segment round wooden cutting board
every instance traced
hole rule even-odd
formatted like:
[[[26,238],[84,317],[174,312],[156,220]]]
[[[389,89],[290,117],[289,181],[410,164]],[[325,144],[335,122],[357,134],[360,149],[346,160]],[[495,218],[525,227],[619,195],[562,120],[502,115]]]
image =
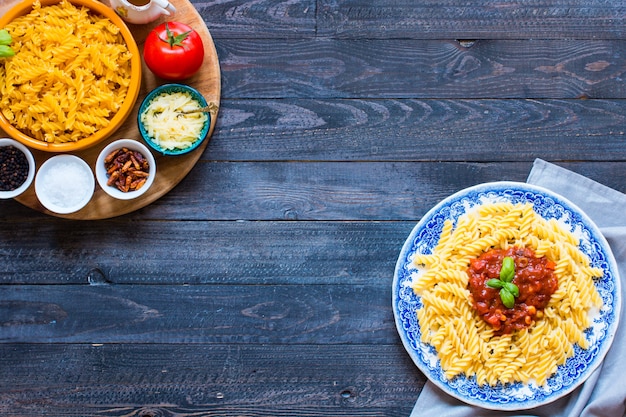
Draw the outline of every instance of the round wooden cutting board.
[[[213,132],[217,118],[217,111],[211,117],[211,124],[207,138],[198,148],[187,154],[179,156],[166,156],[155,153],[157,172],[154,183],[144,195],[136,199],[124,201],[115,199],[107,194],[97,185],[92,199],[84,208],[74,213],[63,215],[52,213],[42,206],[35,195],[34,182],[27,191],[15,199],[24,205],[47,214],[59,217],[82,220],[93,220],[115,217],[132,212],[150,204],[167,193],[181,181],[193,168],[205,149]],[[219,61],[212,37],[202,18],[188,0],[169,0],[176,8],[176,13],[171,16],[164,16],[153,22],[143,25],[127,24],[134,37],[140,52],[142,54],[145,39],[151,30],[159,24],[168,21],[177,21],[185,23],[196,30],[202,38],[205,50],[204,62],[199,72],[190,78],[176,83],[188,84],[200,91],[209,103],[215,103],[219,109],[221,85]],[[158,78],[148,69],[142,58],[142,83],[138,98],[131,113],[119,129],[107,139],[88,149],[71,153],[86,161],[93,169],[99,152],[110,142],[123,138],[135,139],[143,142],[137,126],[137,112],[143,98],[153,89],[160,85],[171,82]],[[55,155],[54,153],[32,150],[38,167],[49,158]],[[20,1],[14,0],[0,0],[0,16]],[[0,129],[0,137],[9,137],[4,131]],[[108,5],[107,0],[102,1]]]

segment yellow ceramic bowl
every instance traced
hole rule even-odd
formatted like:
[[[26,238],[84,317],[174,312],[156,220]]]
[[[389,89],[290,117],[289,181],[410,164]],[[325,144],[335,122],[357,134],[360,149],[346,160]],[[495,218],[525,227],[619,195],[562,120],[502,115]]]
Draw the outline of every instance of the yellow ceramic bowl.
[[[16,128],[0,113],[0,129],[4,130],[11,137],[29,147],[48,152],[70,152],[88,148],[98,143],[111,135],[120,127],[130,114],[138,97],[141,84],[141,57],[136,43],[129,29],[120,17],[110,8],[96,0],[69,0],[72,4],[89,8],[94,13],[99,14],[107,18],[119,27],[128,49],[132,55],[131,62],[131,82],[126,96],[120,109],[112,118],[107,126],[92,135],[74,142],[62,143],[48,143],[29,136]],[[33,0],[27,0],[17,4],[0,18],[0,28],[4,28],[9,23],[16,18],[29,13],[32,9]],[[60,3],[60,0],[40,0],[41,6],[48,6]]]

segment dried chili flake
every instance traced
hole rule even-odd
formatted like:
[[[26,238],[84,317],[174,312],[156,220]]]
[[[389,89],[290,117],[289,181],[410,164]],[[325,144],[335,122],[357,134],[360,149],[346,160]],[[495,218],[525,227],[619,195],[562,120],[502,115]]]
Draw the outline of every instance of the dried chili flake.
[[[139,189],[144,185],[149,174],[149,164],[146,158],[139,152],[123,147],[112,152],[104,158],[104,162],[108,177],[107,185],[115,187],[123,192],[135,191]]]

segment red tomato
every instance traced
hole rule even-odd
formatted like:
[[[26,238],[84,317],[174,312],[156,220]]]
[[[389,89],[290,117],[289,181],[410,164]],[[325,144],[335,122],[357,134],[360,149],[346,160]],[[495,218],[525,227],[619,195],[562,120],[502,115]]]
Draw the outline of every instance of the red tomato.
[[[180,80],[188,78],[195,74],[202,64],[204,56],[204,49],[201,37],[196,31],[187,25],[179,22],[166,22],[153,29],[148,35],[145,42],[143,54],[144,60],[149,69],[158,77],[170,80]]]

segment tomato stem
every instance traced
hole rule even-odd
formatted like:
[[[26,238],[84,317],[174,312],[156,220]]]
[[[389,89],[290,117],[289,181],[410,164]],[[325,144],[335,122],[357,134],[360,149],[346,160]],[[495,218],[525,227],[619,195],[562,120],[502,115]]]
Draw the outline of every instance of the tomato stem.
[[[176,46],[183,46],[182,43],[188,36],[191,32],[192,31],[188,31],[183,33],[179,35],[175,35],[169,28],[168,24],[166,22],[165,27],[166,31],[167,39],[162,39],[161,37],[161,40],[169,44],[171,48],[172,48]]]

